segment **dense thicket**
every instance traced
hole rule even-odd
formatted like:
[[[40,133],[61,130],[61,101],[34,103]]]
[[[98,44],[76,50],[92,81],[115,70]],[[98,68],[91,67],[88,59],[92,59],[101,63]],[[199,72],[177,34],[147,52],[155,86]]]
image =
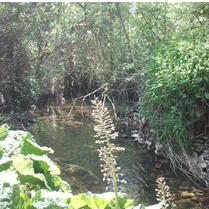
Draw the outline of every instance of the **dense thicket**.
[[[175,31],[171,37],[162,40],[154,45],[149,55],[148,63],[142,72],[141,77],[142,80],[140,92],[139,115],[143,118],[147,119],[154,131],[153,137],[159,142],[164,145],[166,155],[168,156],[173,166],[179,168],[189,176],[193,176],[207,184],[208,179],[207,166],[203,169],[200,164],[196,167],[198,160],[198,155],[201,156],[207,149],[208,137],[209,133],[208,129],[209,125],[209,59],[209,38],[208,34],[209,30],[209,16],[208,3],[197,3],[193,4],[180,4],[178,13],[180,17],[174,24]]]
[[[76,96],[79,91],[86,93],[108,82],[110,87],[109,90],[119,96],[125,96],[127,99],[135,97],[140,78],[139,72],[143,70],[149,58],[148,55],[154,45],[162,40],[168,39],[176,30],[175,21],[179,18],[179,14],[171,14],[178,11],[178,5],[163,3],[70,3],[0,3],[1,16],[0,21],[1,29],[0,33],[1,57],[0,67],[1,71],[0,88],[7,105],[13,110],[17,111],[21,108],[26,109],[39,100],[41,96],[45,96],[56,91],[61,94]],[[180,3],[179,7],[186,6]],[[193,4],[188,6],[193,9]]]
[[[183,39],[175,37],[168,42],[162,42],[154,47],[153,51],[150,58],[148,67],[144,72],[144,76],[146,89],[141,97],[141,104],[140,111],[153,125],[158,133],[158,139],[164,140],[171,138],[187,145],[191,143],[193,138],[189,135],[193,129],[194,136],[206,134],[209,120],[208,116],[209,88],[209,59],[209,48],[208,35],[201,34],[199,30],[199,36],[196,36],[196,28],[195,31],[195,36],[192,36],[188,39]]]
[[[20,3],[15,2],[11,3],[0,3],[0,81],[1,111],[23,111],[27,109],[33,104],[46,102],[46,98],[51,97],[60,98],[60,96],[71,97],[76,97],[78,93],[86,94],[105,84],[107,93],[115,98],[135,99],[140,98],[140,117],[148,118],[156,132],[157,139],[165,140],[168,138],[189,145],[196,136],[206,132],[208,125],[208,101],[209,97],[208,82],[209,77],[208,54],[209,3],[205,2],[197,3],[116,3],[42,3]],[[191,131],[195,125],[195,130]]]

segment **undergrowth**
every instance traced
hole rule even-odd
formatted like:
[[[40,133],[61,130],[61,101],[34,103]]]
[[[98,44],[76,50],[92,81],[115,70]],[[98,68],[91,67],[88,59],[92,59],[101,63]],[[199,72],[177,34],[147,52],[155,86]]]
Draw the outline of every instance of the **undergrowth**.
[[[142,74],[143,81],[142,88],[143,89],[140,93],[139,110],[139,117],[148,120],[154,131],[154,135],[155,139],[164,145],[166,155],[169,157],[174,168],[178,167],[189,176],[194,176],[201,180],[201,176],[197,169],[191,166],[188,155],[190,155],[195,142],[199,139],[207,134],[209,121],[208,115],[209,111],[209,49],[208,34],[201,33],[201,29],[195,28],[186,38],[174,37],[169,42],[167,41],[162,42],[154,47],[150,57],[150,61],[146,69]]]
[[[157,140],[164,142],[169,139],[183,145],[185,148],[189,147],[195,138],[194,130],[194,126],[202,119],[200,117],[207,113],[208,109],[209,93],[209,43],[207,37],[203,36],[198,38],[183,39],[175,37],[169,42],[162,42],[154,48],[150,58],[149,64],[142,75],[144,82],[142,86],[143,90],[140,94],[139,112],[140,116],[148,119],[155,131]],[[196,135],[204,133],[203,131],[197,130]]]

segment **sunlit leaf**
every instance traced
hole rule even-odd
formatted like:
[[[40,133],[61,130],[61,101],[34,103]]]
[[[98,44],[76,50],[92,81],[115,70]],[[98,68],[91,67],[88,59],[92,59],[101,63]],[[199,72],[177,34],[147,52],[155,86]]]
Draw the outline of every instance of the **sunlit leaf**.
[[[29,158],[23,155],[19,154],[19,155],[12,156],[13,165],[16,170],[21,174],[34,174],[33,161]]]
[[[66,203],[66,199],[71,197],[73,195],[69,195],[68,193],[54,191],[52,192],[43,189],[41,190],[40,190],[33,195],[32,200],[33,205],[34,205],[39,209],[68,209],[70,205]]]
[[[12,155],[19,154],[22,146],[22,138],[25,134],[25,132],[23,131],[14,131],[10,130],[8,133],[7,137],[3,140],[5,141],[0,141],[1,146],[4,150],[3,151],[5,156],[11,157]]]
[[[208,99],[209,99],[209,93],[205,93],[205,98]]]
[[[71,194],[72,192],[70,185],[66,182],[62,180],[59,176],[48,174],[46,174],[44,175],[47,182],[47,184],[52,190],[57,191],[61,191],[66,193]]]
[[[46,180],[44,174],[19,174],[19,177],[22,183],[29,183],[30,185],[34,185],[39,187],[41,188],[45,188],[51,191],[52,190],[48,185]]]
[[[120,197],[119,199],[119,203],[121,208],[126,208],[132,205],[134,200],[133,199],[129,199],[123,198]]]
[[[78,195],[73,196],[70,200],[69,198],[67,201],[67,203],[68,203],[74,207],[75,208],[82,208],[87,205],[87,202],[82,199],[82,196]]]
[[[89,207],[89,208],[94,209],[98,208],[97,207],[97,206],[93,198],[89,197],[84,198],[86,197],[81,198],[86,202]]]
[[[103,209],[108,205],[111,200],[106,200],[102,198],[95,195],[91,198],[93,198],[94,202],[96,205],[98,209]]]
[[[8,157],[4,157],[0,159],[0,172],[4,170],[10,169],[9,168],[12,164],[12,162],[10,158]]]
[[[51,148],[45,147],[40,147],[37,143],[32,141],[30,138],[31,138],[29,134],[27,134],[23,139],[23,146],[21,150],[21,154],[27,155],[29,154],[42,155],[50,153],[53,153],[53,150]]]
[[[5,124],[1,126],[0,129],[0,141],[4,140],[7,136],[8,134],[8,132],[10,128],[7,124]]]

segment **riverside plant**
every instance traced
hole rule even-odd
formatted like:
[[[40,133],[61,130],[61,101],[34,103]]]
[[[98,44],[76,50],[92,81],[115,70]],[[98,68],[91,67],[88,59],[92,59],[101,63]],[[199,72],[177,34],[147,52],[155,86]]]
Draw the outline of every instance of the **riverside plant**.
[[[173,203],[173,199],[171,194],[169,190],[170,189],[168,185],[167,187],[164,177],[160,177],[156,180],[157,183],[157,187],[159,187],[155,190],[157,191],[156,197],[157,195],[157,200],[161,202],[162,204],[162,205],[161,209],[175,208],[177,206]]]
[[[105,162],[99,166],[103,167],[102,168],[103,176],[103,181],[107,181],[108,185],[112,185],[114,189],[115,195],[115,208],[118,209],[120,208],[119,202],[118,187],[118,183],[126,183],[125,179],[120,181],[119,176],[123,174],[119,174],[120,167],[117,167],[116,158],[117,156],[113,156],[113,152],[118,151],[123,151],[126,149],[122,147],[116,147],[115,144],[111,143],[110,140],[113,140],[117,138],[118,134],[119,133],[115,131],[115,127],[109,113],[108,109],[104,105],[104,101],[103,103],[96,97],[92,101],[93,107],[93,111],[92,116],[93,114],[94,120],[99,124],[94,126],[94,129],[96,132],[95,138],[96,137],[100,138],[100,140],[96,140],[95,144],[96,143],[103,145],[98,149],[100,161]]]

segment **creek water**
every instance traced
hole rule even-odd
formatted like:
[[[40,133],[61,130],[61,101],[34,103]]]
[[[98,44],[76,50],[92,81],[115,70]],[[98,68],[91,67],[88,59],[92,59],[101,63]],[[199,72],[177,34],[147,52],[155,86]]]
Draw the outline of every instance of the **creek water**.
[[[94,132],[93,128],[95,124],[91,118],[91,106],[84,106],[81,112],[81,105],[75,106],[72,110],[69,104],[66,104],[58,117],[54,112],[48,113],[43,109],[39,109],[37,113],[36,122],[27,129],[33,134],[39,145],[51,147],[55,152],[49,156],[59,165],[61,172],[61,177],[65,180],[70,183],[73,193],[85,192],[90,191],[93,193],[102,193],[106,191],[106,183],[101,181],[103,177],[100,168],[100,161],[98,157],[98,151],[99,145],[95,143]],[[187,190],[187,193],[191,192],[195,188],[188,179],[182,177],[177,177],[172,171],[167,160],[157,157],[150,151],[135,144],[128,139],[124,139],[119,137],[114,143],[119,146],[125,147],[125,151],[120,153],[116,153],[118,166],[122,168],[120,171],[127,182],[123,187],[121,191],[127,193],[128,197],[135,199],[136,203],[143,203],[146,205],[156,204],[156,179],[161,176],[165,177],[166,182],[170,187],[170,192],[175,193],[179,192],[179,189]],[[193,208],[185,206],[184,208]]]

